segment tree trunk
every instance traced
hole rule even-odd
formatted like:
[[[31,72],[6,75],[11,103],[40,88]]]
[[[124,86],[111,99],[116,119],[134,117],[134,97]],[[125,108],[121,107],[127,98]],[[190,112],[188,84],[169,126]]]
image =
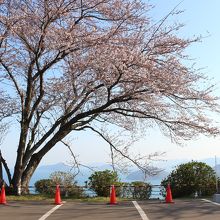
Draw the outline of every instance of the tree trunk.
[[[22,190],[22,194],[28,194],[29,192],[29,183],[32,176],[34,172],[38,166],[42,158],[43,157],[38,157],[37,154],[33,154],[30,161],[29,162],[27,167],[23,173],[21,182]]]
[[[21,193],[22,195],[26,195],[30,193],[29,188],[29,184],[31,177],[32,176],[27,176],[26,178],[22,180],[21,187]]]
[[[20,167],[20,169],[15,170],[14,175],[12,181],[13,188],[16,195],[25,194],[29,193],[29,183],[32,176],[34,172],[38,166],[41,160],[49,150],[55,146],[57,142],[58,142],[69,133],[71,132],[71,129],[68,127],[64,128],[66,129],[63,128],[55,135],[54,136],[40,151],[32,155],[30,159],[26,168]]]
[[[28,132],[28,124],[22,123],[21,126],[21,130],[19,143],[17,153],[16,164],[15,162],[14,172],[11,184],[13,188],[13,193],[17,195],[20,195],[21,193],[21,180],[24,169],[23,167],[23,163],[22,163],[25,152],[26,141]]]
[[[21,195],[21,179],[20,177],[22,176],[22,172],[21,169],[16,170],[16,174],[15,172],[11,183],[11,185],[10,183],[11,189],[13,194],[17,195]]]

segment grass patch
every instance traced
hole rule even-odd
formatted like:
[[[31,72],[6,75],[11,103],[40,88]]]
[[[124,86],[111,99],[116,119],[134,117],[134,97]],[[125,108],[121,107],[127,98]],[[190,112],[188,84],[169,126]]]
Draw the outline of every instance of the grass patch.
[[[6,196],[8,201],[52,201],[55,199],[53,198],[52,198],[46,195],[42,195],[38,194],[40,195],[23,195],[19,196],[11,195]]]
[[[110,198],[108,197],[89,197],[87,198],[76,199],[72,199],[73,201],[88,202],[103,202],[108,203],[110,202]],[[118,202],[124,201],[128,201],[132,199],[118,198],[117,199]]]
[[[51,196],[39,194],[35,195],[23,195],[19,196],[11,195],[6,196],[7,201],[47,201],[52,202],[55,200]],[[77,198],[66,197],[62,197],[60,198],[64,201],[68,201],[85,202],[102,202],[107,203],[111,200],[110,199],[109,197],[89,197],[77,199]],[[132,199],[118,198],[117,199],[118,202],[124,201],[128,201]]]
[[[66,199],[68,201],[69,200],[83,202],[107,202],[105,203],[109,202],[109,198],[107,197],[88,197],[84,198],[76,199],[72,198],[64,198],[64,201]]]

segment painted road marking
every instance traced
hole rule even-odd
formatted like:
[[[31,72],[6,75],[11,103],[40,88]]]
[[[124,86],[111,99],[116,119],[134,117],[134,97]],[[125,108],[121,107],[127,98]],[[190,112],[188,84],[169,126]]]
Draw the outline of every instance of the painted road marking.
[[[145,213],[136,201],[132,201],[132,202],[139,213],[142,219],[143,220],[149,220],[149,219]]]
[[[60,205],[57,205],[50,210],[46,213],[40,218],[37,220],[45,220],[47,218],[54,212],[64,204],[66,202],[62,202],[64,203]]]
[[[207,202],[220,206],[220,203],[217,203],[210,200],[204,199],[200,199],[203,201]]]

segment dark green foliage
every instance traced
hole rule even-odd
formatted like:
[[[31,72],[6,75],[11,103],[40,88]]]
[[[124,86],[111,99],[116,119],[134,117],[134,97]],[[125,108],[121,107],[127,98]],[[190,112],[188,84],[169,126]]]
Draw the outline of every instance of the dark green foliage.
[[[131,184],[132,194],[134,199],[149,199],[149,198],[151,194],[152,188],[150,184],[148,183],[143,182],[139,181],[135,181],[137,182],[132,182]]]
[[[140,199],[142,200],[149,199],[151,195],[152,190],[152,186],[148,183],[140,181],[136,181],[136,182],[129,183],[121,182],[120,183],[116,185],[116,195],[118,191],[118,196],[122,198],[135,199]]]
[[[117,172],[112,171],[108,170],[103,170],[105,171],[97,171],[92,174],[89,178],[89,180],[88,184],[89,188],[93,190],[97,195],[98,196],[108,197],[110,193],[110,186],[114,184],[117,185],[119,184],[119,180],[118,177]],[[116,188],[116,194],[120,193],[119,192],[118,193]]]
[[[171,188],[173,197],[183,197],[192,196],[196,193],[200,196],[209,196],[214,194],[216,190],[215,179],[215,173],[213,169],[205,163],[192,161],[188,163],[182,164],[176,167],[176,169],[172,171],[170,175],[161,182],[162,183],[160,184],[167,188],[167,184],[170,183]]]
[[[42,180],[37,180],[39,181],[35,182],[35,188],[36,192],[43,194],[52,194],[53,196],[54,192],[55,184],[51,179],[40,179]]]
[[[129,183],[120,182],[118,179],[118,176],[116,172],[108,170],[103,170],[105,171],[98,171],[93,173],[89,178],[89,182],[88,184],[90,188],[91,189],[99,196],[108,197],[110,194],[110,186],[114,184],[115,186],[116,192],[116,196],[119,197],[125,198],[142,199],[149,199],[151,192],[152,189],[150,184],[148,183],[142,182],[140,181]]]

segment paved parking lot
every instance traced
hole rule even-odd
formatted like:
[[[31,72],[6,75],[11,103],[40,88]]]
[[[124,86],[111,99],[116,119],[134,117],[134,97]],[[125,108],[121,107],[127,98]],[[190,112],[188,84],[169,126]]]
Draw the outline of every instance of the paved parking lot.
[[[23,202],[19,201],[17,202],[8,202],[8,204],[6,205],[0,205],[0,220],[37,220],[44,214],[49,210],[55,206],[52,204],[48,204],[48,202],[38,202],[40,201],[34,202]]]
[[[102,203],[91,203],[67,202],[60,206],[56,206],[47,202],[9,202],[6,206],[2,205],[0,207],[0,219],[3,220],[59,220],[63,219],[68,220],[105,220],[103,219],[112,220],[155,220],[159,219],[164,220],[173,220],[186,219],[201,220],[206,219],[215,220],[220,219],[220,205],[213,204],[206,201],[198,200],[175,200],[175,204],[168,204],[157,201],[138,201],[137,203],[129,202],[123,202],[116,205],[109,205]]]
[[[198,220],[215,220],[220,219],[220,206],[205,201],[199,200],[175,200],[175,203],[171,204],[161,203],[150,201],[147,203],[143,202],[139,202],[139,204],[143,210],[146,214],[149,220],[154,220],[158,219],[163,220],[177,220],[181,219]]]

